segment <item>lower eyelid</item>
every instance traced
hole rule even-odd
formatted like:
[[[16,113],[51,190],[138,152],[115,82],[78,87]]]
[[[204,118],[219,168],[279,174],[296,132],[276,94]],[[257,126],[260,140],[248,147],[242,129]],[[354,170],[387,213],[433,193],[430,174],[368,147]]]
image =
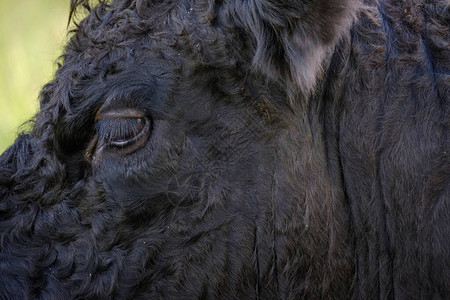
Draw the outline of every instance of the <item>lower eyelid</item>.
[[[125,155],[134,152],[139,149],[145,144],[149,137],[151,128],[150,127],[150,122],[151,121],[147,120],[146,121],[140,131],[139,131],[132,137],[126,140],[122,141],[111,141],[109,142],[109,146],[117,148],[120,148],[120,151]]]

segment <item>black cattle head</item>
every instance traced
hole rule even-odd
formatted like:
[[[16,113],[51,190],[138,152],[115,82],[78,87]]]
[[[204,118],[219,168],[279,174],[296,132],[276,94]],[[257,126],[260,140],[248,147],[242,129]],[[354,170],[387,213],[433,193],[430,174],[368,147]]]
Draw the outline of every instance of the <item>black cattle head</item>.
[[[341,34],[351,23],[351,1],[343,1],[337,4],[332,1],[276,2],[268,1],[250,2],[128,1],[114,1],[94,7],[90,14],[75,31],[63,56],[64,61],[55,78],[43,91],[41,110],[37,118],[35,132],[36,136],[49,135],[51,150],[63,164],[71,184],[91,178],[99,182],[107,196],[134,213],[156,211],[155,206],[169,207],[186,201],[198,204],[204,200],[204,206],[250,195],[268,185],[273,161],[273,139],[277,129],[286,125],[283,115],[288,114],[290,101],[305,101],[321,75],[320,69]],[[72,10],[81,3],[74,0]]]
[[[2,268],[4,276],[1,295],[75,297],[88,298],[148,294],[150,298],[213,295],[217,297],[254,296],[264,286],[268,297],[276,297],[278,289],[276,246],[293,249],[280,239],[275,243],[276,233],[285,230],[297,234],[288,222],[296,220],[288,211],[292,208],[313,215],[312,208],[306,208],[291,199],[306,199],[320,189],[309,189],[312,182],[322,185],[325,180],[307,179],[312,172],[320,178],[324,173],[310,166],[324,162],[323,155],[313,155],[310,132],[302,129],[310,121],[301,115],[322,76],[322,66],[329,62],[334,46],[352,22],[353,2],[325,0],[280,1],[177,1],[113,0],[109,3],[100,2],[74,30],[54,79],[42,90],[40,110],[36,117],[32,132],[19,137],[11,148],[2,156],[1,167],[3,234],[2,240],[8,261]],[[87,6],[87,1],[72,1],[72,13],[80,6]],[[305,218],[299,223],[321,222],[321,218]],[[324,202],[315,209],[325,215]],[[320,239],[303,237],[304,244]],[[325,198],[335,192],[324,189]],[[345,274],[349,269],[347,265],[341,268]]]

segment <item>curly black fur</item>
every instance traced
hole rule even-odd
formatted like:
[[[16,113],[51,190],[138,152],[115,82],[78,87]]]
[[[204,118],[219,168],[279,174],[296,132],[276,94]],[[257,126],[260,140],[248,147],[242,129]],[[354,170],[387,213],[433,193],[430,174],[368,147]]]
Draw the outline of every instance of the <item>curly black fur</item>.
[[[71,15],[82,5],[91,12],[74,30],[54,79],[42,89],[40,109],[31,132],[21,134],[0,159],[0,299],[336,299],[448,299],[450,295],[450,141],[449,136],[450,114],[450,14],[447,0],[300,0],[296,1],[168,0],[111,0],[90,7],[87,0],[72,0]]]

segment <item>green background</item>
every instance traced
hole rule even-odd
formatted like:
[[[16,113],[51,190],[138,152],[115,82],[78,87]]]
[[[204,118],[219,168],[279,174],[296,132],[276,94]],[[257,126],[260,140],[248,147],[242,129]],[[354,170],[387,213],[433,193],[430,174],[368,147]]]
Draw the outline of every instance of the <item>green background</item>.
[[[0,0],[0,154],[14,141],[16,134],[26,128],[23,123],[32,118],[38,107],[38,95],[41,88],[45,83],[52,79],[58,57],[61,53],[67,40],[67,22],[70,0]]]

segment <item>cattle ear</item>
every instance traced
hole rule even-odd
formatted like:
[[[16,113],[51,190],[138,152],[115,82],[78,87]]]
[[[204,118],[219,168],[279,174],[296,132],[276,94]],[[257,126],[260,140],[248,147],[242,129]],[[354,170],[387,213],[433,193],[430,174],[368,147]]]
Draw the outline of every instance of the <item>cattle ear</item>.
[[[271,77],[284,81],[289,80],[298,89],[307,94],[313,89],[321,70],[323,61],[333,48],[344,32],[348,30],[352,22],[355,8],[354,0],[300,0],[296,1],[280,0],[260,0],[258,1],[236,1],[235,8],[235,14],[242,26],[254,36],[256,41],[256,50],[253,62],[254,66]]]

